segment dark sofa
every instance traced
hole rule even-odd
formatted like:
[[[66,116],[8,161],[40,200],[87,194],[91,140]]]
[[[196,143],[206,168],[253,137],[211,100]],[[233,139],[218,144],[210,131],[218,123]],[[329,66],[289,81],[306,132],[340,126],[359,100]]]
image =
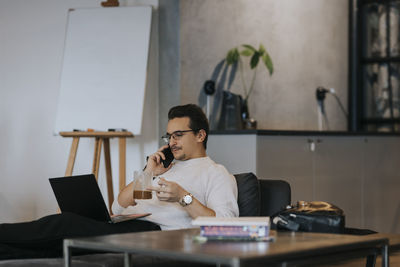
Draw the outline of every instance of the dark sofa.
[[[291,203],[291,191],[290,186],[286,181],[266,179],[267,180],[260,180],[252,173],[235,174],[238,187],[238,203],[240,216],[270,216],[283,209]],[[79,267],[84,266],[93,267],[118,267],[123,266],[123,255],[114,253],[106,253],[104,254],[92,254],[72,257],[72,267]],[[39,266],[50,267],[63,266],[64,263],[62,258],[48,258],[44,259],[32,259],[10,260],[0,261],[0,267],[6,266],[23,267]],[[187,266],[186,263],[181,263],[164,259],[150,257],[146,257],[138,255],[133,255],[134,266],[148,267],[153,266],[161,266],[165,267],[172,266]],[[191,267],[194,267],[198,265],[190,264]]]

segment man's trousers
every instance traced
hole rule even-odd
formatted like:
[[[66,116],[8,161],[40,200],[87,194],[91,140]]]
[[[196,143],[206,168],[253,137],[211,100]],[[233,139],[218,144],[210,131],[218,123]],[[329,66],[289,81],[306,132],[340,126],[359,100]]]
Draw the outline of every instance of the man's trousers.
[[[63,253],[63,238],[69,238],[83,237],[134,232],[160,230],[159,226],[150,222],[139,220],[131,220],[113,224],[106,222],[102,222],[71,213],[64,213],[60,214],[50,215],[34,221],[19,223],[8,223],[0,224],[0,260],[5,259],[55,257],[62,257]]]

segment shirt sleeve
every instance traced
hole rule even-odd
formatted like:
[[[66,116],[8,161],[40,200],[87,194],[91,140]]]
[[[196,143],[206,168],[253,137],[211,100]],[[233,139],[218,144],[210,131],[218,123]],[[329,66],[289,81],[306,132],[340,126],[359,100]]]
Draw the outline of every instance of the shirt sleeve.
[[[207,187],[206,206],[209,208],[214,210],[216,214],[216,217],[239,217],[239,211],[237,201],[238,191],[236,181],[234,177],[221,165],[217,165],[215,169],[210,170],[208,179],[209,179]]]
[[[118,215],[122,214],[122,212],[126,209],[120,205],[117,198],[116,198],[113,203],[111,209],[114,215]]]

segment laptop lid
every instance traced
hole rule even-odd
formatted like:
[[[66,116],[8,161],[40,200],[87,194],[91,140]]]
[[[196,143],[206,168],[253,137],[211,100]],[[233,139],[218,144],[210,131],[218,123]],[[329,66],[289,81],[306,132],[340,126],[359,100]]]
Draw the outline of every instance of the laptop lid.
[[[61,211],[64,212],[69,212],[94,219],[100,221],[110,222],[111,220],[108,210],[95,177],[92,173],[87,175],[82,175],[66,177],[52,178],[49,179],[52,188]]]

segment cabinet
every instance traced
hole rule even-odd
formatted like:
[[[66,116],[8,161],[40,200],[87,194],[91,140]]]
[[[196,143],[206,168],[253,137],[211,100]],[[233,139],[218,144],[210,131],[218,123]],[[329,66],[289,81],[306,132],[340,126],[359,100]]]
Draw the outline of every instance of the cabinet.
[[[396,136],[388,136],[384,137],[344,135],[339,136],[321,135],[304,135],[300,136],[278,135],[265,135],[256,133],[252,135],[226,134],[210,135],[207,151],[211,158],[225,166],[232,173],[252,171],[261,179],[283,179],[290,183],[292,190],[292,202],[300,200],[318,200],[330,202],[345,210],[347,227],[367,228],[383,232],[400,232],[400,227],[396,226],[400,219],[400,166],[400,138]],[[236,153],[231,153],[231,149],[237,147]]]
[[[374,138],[368,138],[365,147],[365,172],[364,181],[365,191],[364,206],[365,228],[376,228],[380,231],[400,233],[400,145],[399,138],[393,137],[381,138],[378,137]]]

